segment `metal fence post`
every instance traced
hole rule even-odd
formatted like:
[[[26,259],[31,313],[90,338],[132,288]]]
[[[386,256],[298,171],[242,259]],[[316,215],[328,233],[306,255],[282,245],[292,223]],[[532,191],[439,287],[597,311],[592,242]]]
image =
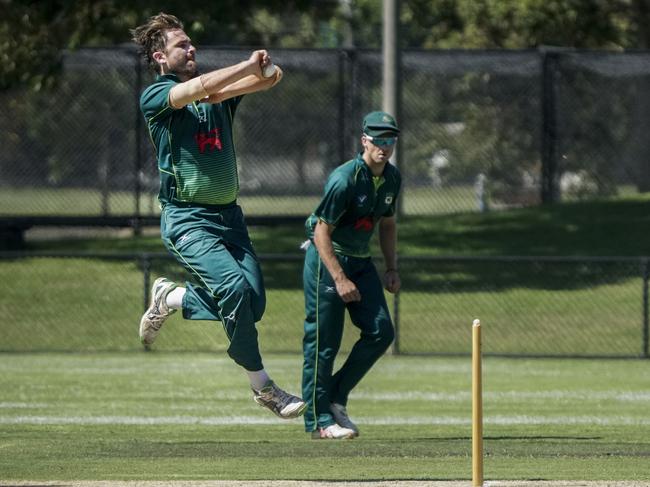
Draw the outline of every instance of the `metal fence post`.
[[[555,79],[558,68],[559,53],[543,50],[542,55],[542,142],[541,148],[542,164],[541,203],[547,204],[555,202],[557,198],[556,178],[557,174],[557,130],[556,107],[556,84]]]
[[[141,232],[140,218],[142,215],[140,205],[142,190],[141,178],[142,164],[142,118],[140,112],[140,93],[142,89],[142,70],[139,53],[135,52],[135,73],[136,77],[135,88],[135,126],[134,135],[135,139],[134,144],[134,199],[134,209],[136,218],[134,220],[134,233],[139,236]]]
[[[150,287],[151,260],[149,254],[142,254],[141,258],[143,273],[143,310],[146,311],[148,307],[149,301],[149,295],[148,291]]]
[[[346,141],[347,137],[346,110],[346,88],[345,71],[346,51],[344,50],[340,50],[338,58],[338,96],[339,100],[338,107],[338,114],[339,122],[337,127],[338,131],[339,162],[345,161],[347,153]]]
[[[364,91],[359,86],[363,81],[361,77],[360,55],[357,49],[347,51],[347,58],[349,65],[349,82],[347,86],[347,99],[346,104],[347,108],[347,122],[348,132],[346,135],[346,154],[351,152],[354,153],[358,148],[360,144],[359,140],[361,131],[362,105],[362,98],[361,93]]]
[[[642,259],[643,277],[643,316],[642,320],[643,324],[642,337],[643,342],[642,345],[642,356],[645,358],[650,358],[650,350],[649,343],[650,339],[649,308],[649,290],[650,268],[650,263],[648,259]]]
[[[395,333],[395,337],[392,345],[391,350],[392,355],[400,355],[400,323],[399,304],[400,292],[397,292],[393,298],[393,320]]]

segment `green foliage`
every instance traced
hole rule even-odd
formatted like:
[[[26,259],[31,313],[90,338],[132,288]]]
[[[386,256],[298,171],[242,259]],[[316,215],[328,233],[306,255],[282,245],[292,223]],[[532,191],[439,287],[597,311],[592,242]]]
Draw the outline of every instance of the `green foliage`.
[[[628,161],[640,161],[629,165],[630,178],[642,192],[650,186],[650,176],[641,168],[647,168],[648,144],[643,150],[640,146],[640,135],[636,132],[644,130],[647,122],[641,118],[641,112],[649,102],[642,87],[647,83],[647,77],[617,78],[617,89],[611,89],[612,78],[618,69],[623,70],[623,66],[613,67],[610,75],[594,70],[587,59],[580,61],[569,55],[556,72],[559,80],[556,89],[564,94],[568,109],[563,110],[563,118],[557,121],[560,126],[572,127],[561,136],[570,143],[560,144],[562,170],[585,174],[593,183],[593,193],[603,196],[616,195],[618,190],[615,183],[620,161],[628,167]],[[580,120],[602,121],[588,126]],[[616,64],[616,58],[610,61]]]
[[[451,48],[466,47],[460,41],[464,23],[457,9],[457,0],[406,0],[402,2],[401,24],[409,27],[402,30],[402,45],[411,47],[434,48]]]
[[[455,102],[455,111],[463,115],[458,118],[464,120],[464,129],[459,136],[451,139],[449,147],[452,154],[463,154],[463,159],[451,164],[451,176],[465,180],[480,172],[485,173],[489,181],[498,181],[500,186],[493,189],[493,198],[518,191],[522,184],[522,176],[527,173],[535,175],[540,164],[537,147],[538,143],[535,132],[536,124],[530,121],[537,119],[534,115],[538,113],[537,98],[533,96],[512,96],[525,90],[531,79],[486,72],[475,72],[464,75],[454,86]]]
[[[30,7],[23,2],[15,2],[11,1],[0,3],[0,79],[0,91],[9,87],[29,84],[38,89],[49,82],[60,67],[61,49],[63,45],[60,39],[61,33],[65,28],[50,9],[46,10]]]
[[[311,37],[303,34],[311,28],[310,22],[300,22],[304,13],[309,20],[329,13],[331,6],[326,3],[315,6],[307,0],[284,1],[266,0],[263,6],[251,0],[232,0],[215,2],[168,0],[164,2],[149,0],[126,1],[122,0],[78,0],[72,1],[52,0],[33,2],[18,0],[4,0],[0,5],[0,89],[27,84],[37,90],[52,84],[60,68],[62,50],[85,46],[112,45],[131,42],[129,30],[143,22],[150,16],[162,11],[177,15],[184,23],[188,33],[196,43],[230,45],[259,45],[266,41],[273,41],[285,35],[295,36],[303,42]],[[283,31],[285,23],[291,28],[290,32]],[[270,22],[270,15],[279,21]],[[261,17],[263,22],[255,22]]]
[[[352,46],[377,48],[381,46],[382,26],[381,3],[374,0],[351,0],[349,12],[343,8],[343,2],[329,1],[323,2],[267,0],[263,2],[232,0],[213,2],[169,0],[162,2],[150,0],[77,0],[70,2],[55,0],[32,2],[21,0],[4,0],[0,6],[0,89],[27,84],[39,90],[51,83],[60,66],[61,50],[85,46],[130,43],[129,30],[161,10],[177,15],[184,21],[189,35],[199,44],[240,45],[263,45],[271,47],[325,47]],[[641,48],[650,45],[650,35],[646,26],[650,23],[650,12],[643,0],[630,1],[574,0],[403,0],[401,10],[402,46],[436,48],[526,48],[544,45],[590,48]]]
[[[180,15],[196,44],[239,44],[294,47],[342,46],[380,47],[382,14],[379,3],[369,0],[350,2],[350,11],[343,9],[344,2],[292,2],[218,2],[202,8],[192,8],[196,2],[138,2],[81,0],[76,2],[3,2],[7,14],[0,22],[0,89],[25,84],[43,92],[42,98],[16,97],[7,102],[8,119],[16,123],[3,123],[2,144],[19,160],[22,151],[12,150],[27,142],[35,155],[28,161],[11,160],[3,170],[8,179],[26,164],[40,165],[33,173],[53,184],[66,180],[67,173],[81,174],[91,170],[86,157],[79,157],[81,168],[70,163],[62,134],[82,125],[77,137],[93,143],[77,155],[93,150],[105,161],[119,159],[110,148],[133,144],[133,133],[128,128],[99,132],[88,118],[94,110],[110,111],[111,101],[130,98],[129,88],[122,83],[114,61],[104,57],[101,61],[107,67],[98,80],[85,74],[60,76],[60,49],[89,45],[129,43],[129,30],[162,8]],[[486,66],[460,75],[438,73],[434,87],[429,73],[413,71],[403,75],[405,107],[405,120],[422,123],[422,135],[411,132],[404,134],[412,178],[428,178],[432,156],[444,154],[451,162],[443,175],[456,183],[468,184],[481,172],[492,182],[491,196],[507,204],[509,195],[525,192],[523,180],[540,172],[541,114],[538,73],[533,71],[519,76]],[[633,24],[644,18],[641,4],[628,8],[622,1],[572,0],[483,1],[451,0],[425,2],[413,0],[402,3],[403,46],[421,47],[525,48],[546,45],[598,48],[627,48]],[[572,72],[557,71],[555,89],[572,92],[575,105],[561,112],[572,112],[577,129],[568,148],[562,150],[558,176],[565,171],[579,172],[588,184],[574,192],[575,197],[615,195],[612,159],[622,157],[634,168],[648,157],[643,125],[647,111],[642,77],[601,97],[610,79],[594,75],[592,67],[577,67]],[[337,90],[336,70],[329,68],[328,75],[316,77],[316,73],[292,73],[278,89],[292,99],[310,100],[310,104],[285,103],[294,116],[307,120],[316,100],[302,92]],[[290,141],[309,139],[309,123],[292,123],[292,135],[277,123],[273,140],[288,140],[284,148],[301,147],[281,157],[293,157],[303,187],[306,160],[316,161],[332,149],[326,142],[306,148]],[[80,96],[64,108],[56,104],[79,92],[89,80],[105,86],[104,96],[89,102]],[[375,107],[381,97],[380,75],[375,73],[377,83],[354,94],[356,104]],[[104,161],[93,177],[107,190],[109,163]],[[650,173],[631,168],[641,191],[650,186]],[[257,121],[244,106],[242,118],[245,128]],[[463,129],[456,135],[445,133],[452,124],[462,121]],[[124,120],[134,120],[122,102],[114,105],[124,112]],[[58,125],[47,127],[53,112],[61,115]],[[608,153],[609,148],[627,146],[625,154]],[[581,120],[608,120],[603,124],[585,123]],[[44,89],[57,83],[57,92]],[[341,138],[335,132],[322,138]],[[269,106],[261,97],[259,106]]]
[[[462,20],[463,30],[461,39],[465,47],[524,48],[548,45],[583,48],[625,47],[623,33],[627,23],[635,21],[626,5],[627,2],[592,0],[457,0],[456,5],[457,13]],[[621,25],[621,15],[625,15],[625,23]]]

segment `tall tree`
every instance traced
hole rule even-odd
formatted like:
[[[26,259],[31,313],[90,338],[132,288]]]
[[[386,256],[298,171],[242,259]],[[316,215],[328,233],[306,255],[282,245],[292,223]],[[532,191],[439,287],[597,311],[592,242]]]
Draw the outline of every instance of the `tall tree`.
[[[260,45],[264,42],[286,36],[297,36],[300,40],[317,43],[313,36],[296,34],[313,30],[311,24],[299,21],[304,17],[308,19],[329,18],[337,5],[336,0],[323,0],[316,2],[305,0],[221,0],[217,2],[169,0],[163,2],[151,0],[44,0],[37,2],[22,0],[0,0],[0,89],[27,84],[38,89],[52,82],[59,67],[63,50],[81,46],[122,44],[130,41],[129,29],[162,10],[179,16],[184,22],[189,35],[198,43],[228,45]],[[255,22],[262,12],[268,12],[268,18],[261,22]]]

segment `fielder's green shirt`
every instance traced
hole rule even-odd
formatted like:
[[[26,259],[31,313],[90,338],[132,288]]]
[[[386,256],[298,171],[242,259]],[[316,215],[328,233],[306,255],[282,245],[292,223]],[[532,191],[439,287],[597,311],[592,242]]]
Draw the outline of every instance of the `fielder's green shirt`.
[[[239,184],[232,131],[233,121],[235,111],[242,97],[237,97],[215,104],[195,102],[177,110],[173,109],[169,103],[169,90],[180,81],[176,75],[168,74],[157,77],[156,81],[146,89],[141,96],[140,103],[156,153],[161,181],[159,197],[161,204],[170,203],[190,203],[204,205],[224,205],[234,202],[238,196]]]
[[[398,169],[389,163],[385,165],[383,175],[375,178],[360,153],[356,158],[341,165],[331,173],[325,186],[324,195],[315,211],[306,221],[306,227],[309,238],[313,239],[314,227],[319,219],[336,227],[332,233],[332,241],[335,253],[359,257],[370,257],[370,241],[376,224],[382,216],[390,217],[394,215],[395,207],[401,184],[401,176]]]

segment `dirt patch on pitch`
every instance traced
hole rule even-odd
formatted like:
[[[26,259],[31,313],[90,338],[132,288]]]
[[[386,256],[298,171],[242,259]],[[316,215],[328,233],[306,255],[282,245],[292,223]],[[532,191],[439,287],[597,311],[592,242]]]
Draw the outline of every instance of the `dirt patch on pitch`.
[[[143,487],[375,487],[471,487],[471,481],[432,481],[424,480],[402,481],[395,480],[381,481],[375,481],[371,480],[359,482],[331,481],[289,481],[275,480],[273,481],[47,481],[43,482],[35,481],[0,481],[0,486],[5,487]],[[494,481],[485,481],[484,487],[647,487],[650,483],[646,481],[507,481]]]

